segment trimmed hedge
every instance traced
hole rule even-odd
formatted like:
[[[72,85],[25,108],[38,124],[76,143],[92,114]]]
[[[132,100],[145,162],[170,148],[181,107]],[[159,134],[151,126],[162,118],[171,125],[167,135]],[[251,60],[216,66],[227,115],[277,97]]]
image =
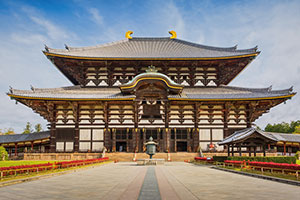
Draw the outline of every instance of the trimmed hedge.
[[[281,156],[269,157],[250,157],[246,156],[236,157],[238,156],[234,157],[231,156],[226,159],[228,160],[233,160],[244,161],[242,160],[249,161],[267,162],[282,163],[286,163],[291,164],[291,163],[295,164],[296,162],[296,157]]]
[[[236,156],[234,157],[230,156],[213,156],[213,160],[219,162],[223,162],[226,160],[231,160],[244,161],[242,160],[249,161],[267,162],[282,163],[286,163],[291,164],[291,163],[295,164],[296,162],[296,157],[281,156],[271,157],[255,157],[241,156],[243,157]]]
[[[213,160],[219,162],[225,162],[223,161],[228,160],[228,156],[213,156]]]

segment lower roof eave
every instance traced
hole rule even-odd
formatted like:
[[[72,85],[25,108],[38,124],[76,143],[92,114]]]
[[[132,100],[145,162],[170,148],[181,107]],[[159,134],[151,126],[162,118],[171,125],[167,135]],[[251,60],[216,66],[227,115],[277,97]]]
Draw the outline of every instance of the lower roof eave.
[[[247,98],[200,98],[196,98],[176,97],[168,97],[168,100],[175,101],[244,101],[261,100],[265,100],[284,99],[288,99],[294,96],[296,94],[292,94],[288,95],[271,97],[267,97]],[[38,97],[24,96],[11,94],[7,94],[13,99],[20,99],[39,100],[44,100],[63,101],[103,101],[130,100],[134,100],[137,98],[133,97],[127,97],[121,98],[123,97],[111,98],[63,98],[43,97]]]

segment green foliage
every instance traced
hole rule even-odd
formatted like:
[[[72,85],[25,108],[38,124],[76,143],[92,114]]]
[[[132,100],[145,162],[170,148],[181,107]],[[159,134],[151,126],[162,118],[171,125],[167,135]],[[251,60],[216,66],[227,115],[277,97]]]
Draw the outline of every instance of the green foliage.
[[[40,132],[43,131],[42,128],[41,124],[36,124],[35,126],[35,130],[36,132]]]
[[[32,126],[30,122],[27,122],[26,126],[23,132],[23,134],[28,134],[33,132]]]
[[[253,157],[243,156],[239,157],[237,156],[233,157],[232,156],[228,157],[228,160],[233,160],[244,161],[242,160],[249,161],[247,160],[251,161],[266,162],[283,163],[290,163],[288,164],[294,163],[295,165],[296,161],[296,157],[294,156],[289,156],[291,157],[286,156],[282,156],[268,157]]]
[[[14,130],[11,128],[7,128],[9,129],[4,129],[3,132],[1,128],[0,130],[0,135],[10,135],[15,134]]]
[[[213,156],[213,160],[219,162],[225,162],[223,161],[228,160],[228,156]]]
[[[296,120],[298,121],[292,121],[289,125],[289,123],[284,122],[277,124],[272,124],[274,125],[268,124],[266,125],[268,126],[266,126],[264,131],[269,132],[287,133],[291,133],[295,132],[297,126],[300,126],[300,120]],[[300,133],[300,130],[299,131]]]
[[[292,133],[299,134],[300,134],[300,125],[298,125],[297,127],[296,125],[294,132]]]
[[[6,150],[3,146],[0,146],[0,161],[7,160],[8,160],[8,154]]]

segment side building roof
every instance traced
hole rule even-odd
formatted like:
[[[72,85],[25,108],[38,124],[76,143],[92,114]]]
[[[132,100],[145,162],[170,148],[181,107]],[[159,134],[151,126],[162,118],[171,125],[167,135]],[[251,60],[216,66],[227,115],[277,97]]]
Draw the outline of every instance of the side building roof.
[[[227,137],[222,141],[218,143],[220,145],[233,144],[243,140],[249,137],[253,134],[259,134],[264,137],[274,142],[293,142],[300,143],[300,134],[293,134],[281,133],[265,132],[256,128],[252,127],[250,128],[249,128],[241,130],[235,132],[231,135]]]
[[[39,140],[47,139],[50,138],[50,131],[45,131],[41,132],[28,134],[23,134],[5,135],[0,135],[0,144],[14,143],[23,142]]]

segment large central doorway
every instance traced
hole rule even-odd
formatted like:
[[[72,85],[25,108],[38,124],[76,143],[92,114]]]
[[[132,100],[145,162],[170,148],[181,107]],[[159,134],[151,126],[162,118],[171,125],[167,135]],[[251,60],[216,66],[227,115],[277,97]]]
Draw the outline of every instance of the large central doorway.
[[[177,141],[177,145],[176,143],[177,147],[177,151],[180,152],[186,152],[187,150],[187,142],[181,141]]]
[[[116,151],[119,152],[126,152],[127,147],[127,143],[125,142],[116,142]]]

